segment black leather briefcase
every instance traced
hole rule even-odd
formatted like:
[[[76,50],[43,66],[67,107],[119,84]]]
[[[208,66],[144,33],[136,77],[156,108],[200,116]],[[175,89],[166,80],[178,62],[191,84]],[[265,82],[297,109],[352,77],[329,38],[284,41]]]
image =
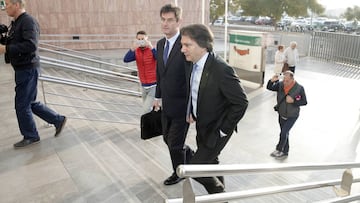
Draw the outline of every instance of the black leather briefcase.
[[[154,137],[161,135],[162,135],[162,128],[161,117],[162,111],[160,110],[156,111],[152,110],[152,111],[141,116],[141,124],[140,122],[141,128],[141,139],[145,140]]]

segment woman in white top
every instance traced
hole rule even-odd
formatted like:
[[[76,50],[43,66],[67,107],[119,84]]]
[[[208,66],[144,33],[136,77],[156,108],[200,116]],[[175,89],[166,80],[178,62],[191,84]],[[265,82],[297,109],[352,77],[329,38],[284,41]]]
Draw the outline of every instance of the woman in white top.
[[[283,68],[285,58],[284,53],[284,46],[279,44],[278,49],[275,54],[275,61],[274,72],[276,75],[280,75],[282,72],[282,66]]]

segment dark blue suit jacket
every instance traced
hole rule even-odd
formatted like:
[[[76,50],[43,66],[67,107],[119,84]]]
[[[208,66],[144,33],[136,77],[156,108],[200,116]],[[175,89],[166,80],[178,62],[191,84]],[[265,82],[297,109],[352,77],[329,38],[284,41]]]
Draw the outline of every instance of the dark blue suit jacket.
[[[166,64],[164,64],[163,58],[164,46],[166,41],[165,37],[157,42],[157,79],[156,98],[162,98],[162,105],[163,113],[167,116],[173,118],[186,117],[187,100],[185,68],[186,61],[185,57],[181,51],[181,37],[180,35],[174,44],[172,49],[170,53]]]

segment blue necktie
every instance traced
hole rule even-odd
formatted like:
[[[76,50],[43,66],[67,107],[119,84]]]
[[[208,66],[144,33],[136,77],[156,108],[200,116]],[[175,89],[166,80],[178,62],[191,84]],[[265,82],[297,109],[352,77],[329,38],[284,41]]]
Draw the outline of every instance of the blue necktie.
[[[163,54],[163,59],[165,65],[166,63],[168,58],[169,46],[169,42],[170,41],[166,40],[166,44]]]

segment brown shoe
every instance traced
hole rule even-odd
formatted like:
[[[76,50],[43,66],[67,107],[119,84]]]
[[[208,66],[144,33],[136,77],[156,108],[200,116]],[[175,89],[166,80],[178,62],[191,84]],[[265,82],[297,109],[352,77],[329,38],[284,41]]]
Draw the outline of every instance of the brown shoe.
[[[57,128],[56,126],[56,131],[54,135],[56,137],[60,134],[66,123],[67,119],[64,115],[64,118],[61,122]]]

